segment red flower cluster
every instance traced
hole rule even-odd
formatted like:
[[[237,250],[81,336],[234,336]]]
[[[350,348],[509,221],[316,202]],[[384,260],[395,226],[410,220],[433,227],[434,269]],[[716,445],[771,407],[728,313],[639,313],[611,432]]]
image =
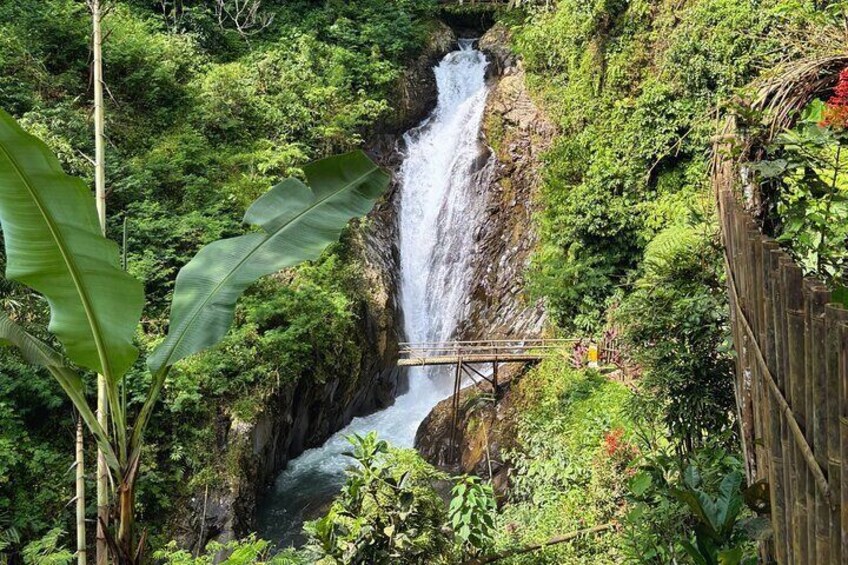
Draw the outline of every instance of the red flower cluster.
[[[821,125],[842,129],[848,127],[848,66],[840,72],[838,81],[833,94],[830,99],[826,102]]]
[[[619,451],[623,445],[622,438],[623,440],[624,430],[620,428],[617,428],[605,434],[604,439],[604,445],[607,455],[611,457],[615,456]]]
[[[631,463],[639,456],[638,448],[624,438],[625,433],[623,429],[619,428],[615,428],[605,434],[603,438],[603,452],[606,456],[606,460],[619,472],[624,472],[626,476],[631,476],[635,472],[635,468],[631,467]]]

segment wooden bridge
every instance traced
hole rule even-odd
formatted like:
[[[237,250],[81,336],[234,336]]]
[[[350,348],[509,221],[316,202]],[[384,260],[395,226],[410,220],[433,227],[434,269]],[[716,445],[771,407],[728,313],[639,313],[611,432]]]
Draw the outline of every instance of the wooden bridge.
[[[522,339],[518,340],[490,340],[416,343],[401,343],[399,366],[454,365],[458,363],[468,364],[516,362],[532,362],[541,360],[555,351],[580,341],[576,339]]]
[[[579,343],[580,339],[518,339],[514,340],[489,340],[415,343],[400,343],[400,357],[396,365],[404,367],[439,366],[456,365],[452,398],[452,423],[450,441],[450,458],[456,457],[457,422],[463,378],[467,377],[478,387],[482,388],[485,381],[490,385],[495,402],[498,396],[498,366],[503,363],[535,363],[567,347]],[[474,366],[491,364],[491,372],[487,373]]]

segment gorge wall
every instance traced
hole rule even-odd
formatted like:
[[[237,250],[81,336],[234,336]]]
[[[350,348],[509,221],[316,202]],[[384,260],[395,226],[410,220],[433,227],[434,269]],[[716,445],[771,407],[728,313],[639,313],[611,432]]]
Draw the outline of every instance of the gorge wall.
[[[198,490],[172,521],[172,531],[183,547],[192,548],[203,547],[210,539],[227,540],[245,535],[255,529],[254,518],[258,499],[290,460],[309,448],[319,446],[331,435],[349,423],[353,417],[383,408],[394,402],[399,382],[399,372],[395,365],[399,339],[399,325],[396,302],[398,262],[395,198],[397,186],[394,180],[387,194],[364,221],[350,229],[348,235],[354,262],[364,281],[366,298],[357,307],[357,343],[362,355],[358,364],[345,368],[321,383],[306,378],[283,386],[264,402],[264,409],[253,421],[243,421],[221,414],[217,427],[218,444],[210,447],[220,453],[228,471],[214,488]],[[374,126],[366,151],[382,166],[394,171],[399,164],[399,143],[403,132],[420,122],[435,105],[437,94],[432,68],[443,55],[454,48],[456,38],[450,28],[436,21],[426,49],[411,63],[397,85],[392,114]]]
[[[532,101],[526,88],[523,67],[510,51],[508,29],[496,24],[481,38],[479,46],[491,60],[491,79],[494,84],[486,106],[482,141],[491,149],[490,176],[482,190],[487,200],[486,217],[476,238],[478,249],[473,286],[461,332],[462,339],[490,339],[542,336],[545,324],[545,313],[542,303],[529,297],[524,276],[537,242],[537,236],[533,228],[533,216],[536,211],[539,162],[557,131]],[[416,437],[416,447],[427,461],[439,467],[485,476],[492,472],[496,489],[505,487],[506,469],[502,468],[500,451],[510,445],[510,405],[509,383],[522,368],[504,364],[500,369],[501,399],[495,407],[488,403],[481,407],[470,401],[479,395],[473,386],[462,390],[460,403],[463,408],[459,415],[458,456],[451,460],[449,445],[452,423],[451,398],[440,402],[422,423]]]
[[[184,547],[195,548],[212,539],[225,540],[244,535],[255,529],[254,517],[259,497],[290,460],[309,448],[317,446],[357,416],[389,406],[404,383],[394,363],[398,350],[400,321],[396,302],[398,266],[397,229],[397,185],[394,181],[384,199],[349,236],[356,264],[366,284],[366,300],[359,304],[357,340],[362,353],[359,363],[320,383],[307,379],[284,386],[265,401],[263,411],[251,422],[220,415],[216,449],[230,472],[220,478],[218,486],[197,492],[173,520],[173,532]],[[555,131],[533,105],[524,86],[522,65],[510,53],[506,29],[496,25],[481,38],[480,47],[490,59],[489,78],[493,83],[486,108],[481,143],[489,149],[470,173],[479,175],[484,218],[475,237],[474,281],[457,336],[463,339],[490,337],[539,336],[546,318],[541,303],[528,298],[523,275],[537,240],[532,227],[537,179],[535,173],[538,160]],[[394,171],[401,164],[403,132],[420,122],[435,105],[437,92],[431,67],[455,45],[456,36],[445,24],[434,25],[428,48],[411,64],[396,86],[395,112],[377,125],[368,137],[367,152],[384,167]],[[421,426],[417,442],[426,458],[437,464],[447,443],[443,402]],[[480,458],[465,458],[470,471],[479,466]]]
[[[554,128],[533,104],[525,87],[523,69],[510,50],[508,30],[499,23],[485,33],[478,44],[490,60],[490,78],[494,83],[485,111],[482,142],[488,146],[491,155],[489,179],[482,190],[486,203],[484,220],[476,239],[477,243],[474,281],[469,300],[466,319],[460,333],[463,339],[529,337],[539,336],[542,332],[545,316],[541,301],[531,299],[527,293],[524,274],[537,241],[533,226],[536,198],[538,161],[554,136]]]

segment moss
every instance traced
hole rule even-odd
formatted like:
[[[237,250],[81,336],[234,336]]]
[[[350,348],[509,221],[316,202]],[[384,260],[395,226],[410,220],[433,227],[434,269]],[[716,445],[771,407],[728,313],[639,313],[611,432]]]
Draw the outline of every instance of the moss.
[[[504,119],[498,112],[490,111],[486,113],[483,128],[486,140],[496,155],[499,159],[504,159],[505,155],[502,152],[504,148],[504,142],[506,134],[506,127]]]

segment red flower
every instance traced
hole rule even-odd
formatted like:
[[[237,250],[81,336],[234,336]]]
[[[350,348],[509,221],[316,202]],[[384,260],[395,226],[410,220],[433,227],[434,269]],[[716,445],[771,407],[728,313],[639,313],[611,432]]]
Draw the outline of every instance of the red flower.
[[[848,67],[847,67],[841,71],[839,77],[837,84],[834,90],[834,94],[828,102],[837,105],[848,105]]]
[[[826,102],[822,120],[819,125],[840,128],[844,128],[848,127],[848,66],[841,71],[833,94],[830,99]]]
[[[624,430],[620,428],[617,428],[605,434],[604,439],[605,449],[608,456],[612,457],[618,452],[622,445],[621,441],[624,434]]]

